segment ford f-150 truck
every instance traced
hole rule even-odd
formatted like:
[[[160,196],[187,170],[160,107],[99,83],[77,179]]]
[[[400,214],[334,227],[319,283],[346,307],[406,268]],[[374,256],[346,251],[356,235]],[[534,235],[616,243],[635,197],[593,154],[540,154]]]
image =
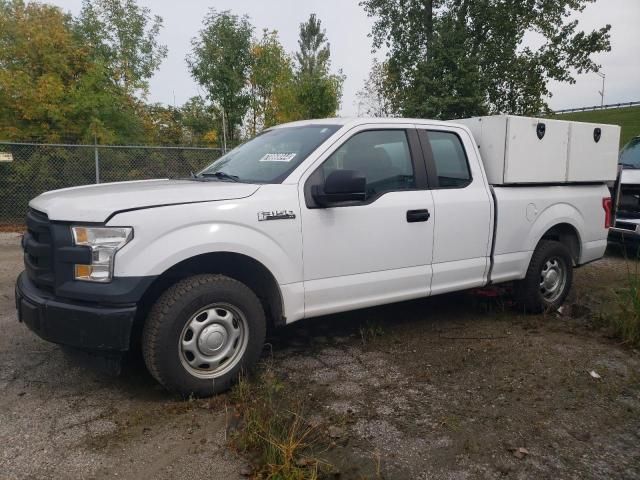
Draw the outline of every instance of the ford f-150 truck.
[[[139,343],[149,372],[168,389],[182,394],[209,395],[228,389],[241,370],[252,367],[261,356],[267,323],[282,326],[306,318],[511,281],[521,309],[534,312],[559,308],[571,289],[573,268],[603,257],[611,218],[611,197],[605,182],[615,176],[616,157],[612,159],[613,171],[572,180],[565,150],[556,169],[555,150],[567,147],[566,131],[559,122],[501,117],[496,127],[490,117],[458,123],[405,119],[329,119],[297,122],[270,128],[189,178],[152,180],[83,186],[44,193],[31,201],[23,241],[25,269],[16,282],[17,317],[45,340],[76,347],[106,352],[125,352]],[[483,124],[476,137],[470,132]],[[488,138],[497,131],[497,143]]]

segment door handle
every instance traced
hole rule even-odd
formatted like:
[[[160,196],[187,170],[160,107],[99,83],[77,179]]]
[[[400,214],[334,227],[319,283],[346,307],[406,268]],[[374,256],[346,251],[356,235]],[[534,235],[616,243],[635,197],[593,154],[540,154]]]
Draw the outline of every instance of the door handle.
[[[407,211],[406,215],[406,219],[408,223],[420,222],[424,222],[429,220],[430,216],[430,212],[426,209],[421,209],[417,210],[411,210]]]

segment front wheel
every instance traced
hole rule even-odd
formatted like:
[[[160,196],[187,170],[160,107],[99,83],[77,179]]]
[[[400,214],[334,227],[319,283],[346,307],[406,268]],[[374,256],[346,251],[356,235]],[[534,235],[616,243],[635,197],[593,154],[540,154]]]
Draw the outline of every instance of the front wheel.
[[[169,390],[184,395],[208,396],[228,390],[241,371],[250,369],[257,363],[262,351],[265,335],[266,322],[262,305],[252,290],[236,280],[222,275],[198,275],[181,280],[163,293],[153,306],[143,328],[142,347],[145,363],[155,379]]]
[[[516,284],[516,301],[526,311],[534,313],[550,310],[556,310],[562,305],[568,294],[572,285],[573,263],[571,255],[566,246],[560,242],[548,240],[542,240],[536,248],[531,259],[525,278]]]

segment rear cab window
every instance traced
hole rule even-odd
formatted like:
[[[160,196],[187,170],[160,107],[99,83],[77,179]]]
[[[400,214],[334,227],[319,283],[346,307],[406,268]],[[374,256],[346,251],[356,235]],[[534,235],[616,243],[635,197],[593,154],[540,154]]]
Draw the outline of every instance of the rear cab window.
[[[453,188],[463,188],[469,185],[472,180],[472,176],[465,149],[459,136],[453,132],[434,130],[421,130],[420,135],[420,139],[427,162],[432,164],[430,175],[432,188],[448,189]]]

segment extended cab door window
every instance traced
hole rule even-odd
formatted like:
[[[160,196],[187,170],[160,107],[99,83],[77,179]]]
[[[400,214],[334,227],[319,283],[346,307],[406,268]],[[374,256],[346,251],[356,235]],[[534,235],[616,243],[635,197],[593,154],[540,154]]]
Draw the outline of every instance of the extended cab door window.
[[[451,132],[441,131],[422,131],[420,137],[429,163],[429,155],[432,159],[432,166],[435,170],[431,176],[437,178],[437,184],[434,188],[463,188],[471,184],[472,178],[466,154],[461,141],[457,134]]]

